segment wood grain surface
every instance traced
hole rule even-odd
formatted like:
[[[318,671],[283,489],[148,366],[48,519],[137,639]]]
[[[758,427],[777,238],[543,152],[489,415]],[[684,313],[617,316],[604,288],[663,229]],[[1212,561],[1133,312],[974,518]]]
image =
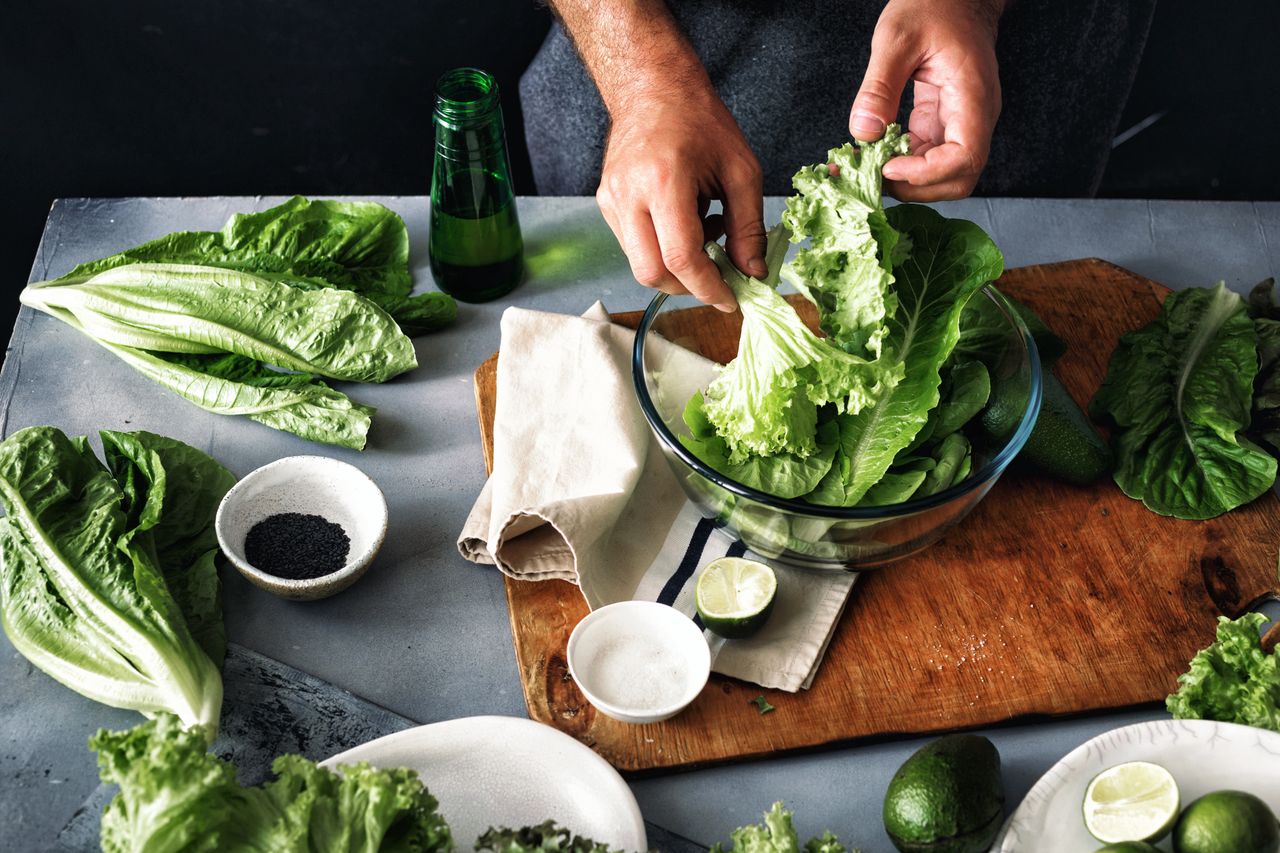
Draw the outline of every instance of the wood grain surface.
[[[985,725],[1024,715],[1064,715],[1163,700],[1195,651],[1213,640],[1217,614],[1236,616],[1264,598],[1278,597],[1277,548],[1280,543],[1280,504],[1273,493],[1215,520],[1196,523],[1159,517],[1123,495],[1110,480],[1086,489],[1057,483],[1015,464],[967,519],[924,553],[866,574],[856,585],[812,689],[791,695],[716,675],[690,709],[664,723],[642,726],[619,724],[593,710],[568,675],[564,654],[568,634],[588,610],[576,588],[562,581],[505,581],[516,653],[529,715],[577,737],[624,772],[683,768],[825,745],[876,735],[937,732]],[[1119,335],[1154,319],[1167,289],[1105,261],[1090,259],[1008,270],[998,283],[1003,291],[1027,303],[1071,346],[1055,371],[1077,402],[1086,404],[1101,381]],[[476,370],[475,391],[487,465],[492,465],[492,426],[496,396],[496,355]],[[687,311],[687,332],[735,329],[709,308]],[[761,717],[750,700],[762,694],[777,710]],[[615,321],[634,329],[640,313],[615,315]],[[733,356],[733,337],[725,336],[721,360]]]

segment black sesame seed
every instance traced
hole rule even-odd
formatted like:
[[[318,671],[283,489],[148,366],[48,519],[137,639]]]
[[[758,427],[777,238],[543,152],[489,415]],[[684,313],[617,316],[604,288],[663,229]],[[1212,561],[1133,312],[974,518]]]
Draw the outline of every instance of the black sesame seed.
[[[272,515],[255,524],[247,534],[244,545],[245,556],[249,563],[261,571],[286,579],[313,579],[338,571],[346,564],[350,543],[349,537],[341,526],[318,515],[289,512]]]

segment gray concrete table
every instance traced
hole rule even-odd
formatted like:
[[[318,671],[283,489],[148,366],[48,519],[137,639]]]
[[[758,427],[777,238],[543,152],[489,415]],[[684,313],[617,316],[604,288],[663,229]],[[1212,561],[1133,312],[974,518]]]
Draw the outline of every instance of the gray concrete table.
[[[591,199],[520,199],[530,275],[508,299],[482,306],[462,306],[456,326],[417,340],[420,369],[383,386],[353,386],[351,397],[379,408],[365,453],[312,444],[243,419],[209,415],[153,384],[67,325],[23,308],[0,377],[0,424],[5,435],[25,426],[52,423],[70,434],[96,434],[97,429],[147,429],[179,438],[212,454],[238,475],[283,455],[318,452],[357,463],[383,487],[390,506],[389,540],[370,575],[342,595],[317,603],[287,603],[251,587],[234,572],[224,573],[229,638],[422,723],[476,714],[524,715],[501,581],[496,571],[462,561],[453,544],[484,476],[471,387],[472,370],[499,346],[499,316],[508,304],[561,312],[580,312],[600,297],[612,311],[641,308],[650,294],[633,283],[623,258]],[[947,214],[973,219],[992,234],[1010,267],[1096,255],[1174,287],[1212,284],[1221,278],[1240,292],[1280,268],[1280,204],[1030,200],[970,200],[939,206]],[[780,798],[795,810],[802,834],[830,829],[868,853],[892,850],[879,818],[882,793],[895,768],[926,739],[894,739],[814,753],[637,780],[632,785],[646,818],[703,844],[722,839]],[[0,638],[0,823],[8,849],[36,849],[46,845],[98,783],[86,739],[98,727],[127,728],[140,717],[87,701],[34,669]],[[260,198],[63,200],[53,206],[32,273],[33,281],[60,275],[74,265],[178,229],[217,229],[232,212],[267,208],[280,199]],[[1164,715],[1154,707],[1069,720],[1016,722],[987,732],[1003,755],[1011,807],[1055,760],[1075,745],[1111,727]],[[428,286],[427,203],[423,198],[384,198],[409,224],[415,280]],[[766,219],[776,221],[781,202],[767,203]]]

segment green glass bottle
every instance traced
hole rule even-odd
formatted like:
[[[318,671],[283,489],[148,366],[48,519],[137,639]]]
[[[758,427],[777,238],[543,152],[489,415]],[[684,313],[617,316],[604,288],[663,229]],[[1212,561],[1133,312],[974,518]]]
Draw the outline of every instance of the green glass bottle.
[[[430,263],[437,287],[463,302],[485,302],[507,294],[519,284],[523,271],[523,244],[518,221],[497,82],[491,75],[478,69],[462,68],[446,72],[437,83],[434,116],[436,137],[431,198]]]

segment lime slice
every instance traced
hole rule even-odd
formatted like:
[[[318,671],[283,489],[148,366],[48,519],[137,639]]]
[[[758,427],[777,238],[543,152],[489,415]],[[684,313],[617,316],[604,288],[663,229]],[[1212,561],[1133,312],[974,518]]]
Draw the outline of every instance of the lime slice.
[[[1165,768],[1149,762],[1137,761],[1117,765],[1100,773],[1089,783],[1084,796],[1083,809],[1086,829],[1101,842],[1142,841],[1153,842],[1163,837],[1172,827],[1179,814],[1179,793],[1175,780]]]
[[[777,588],[776,576],[771,568],[759,562],[735,557],[724,557],[713,561],[704,568],[697,581],[695,593],[697,611],[705,627],[721,637],[732,639],[748,637],[760,629],[768,618],[774,602]]]

